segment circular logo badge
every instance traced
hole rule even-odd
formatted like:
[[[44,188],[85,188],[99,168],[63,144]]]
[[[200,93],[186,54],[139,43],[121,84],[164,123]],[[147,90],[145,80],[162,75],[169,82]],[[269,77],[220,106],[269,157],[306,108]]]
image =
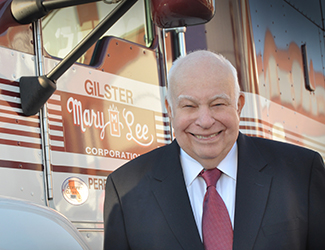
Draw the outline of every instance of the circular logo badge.
[[[85,182],[79,178],[75,177],[70,177],[63,182],[62,187],[62,192],[63,196],[70,204],[75,205],[80,205],[84,203],[85,203],[88,198],[89,194],[89,191],[87,186]]]

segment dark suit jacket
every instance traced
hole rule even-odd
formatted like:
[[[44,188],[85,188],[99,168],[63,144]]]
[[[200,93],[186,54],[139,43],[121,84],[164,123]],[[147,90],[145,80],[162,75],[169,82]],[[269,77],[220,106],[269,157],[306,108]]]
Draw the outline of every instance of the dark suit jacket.
[[[318,153],[300,147],[259,138],[248,137],[240,134],[238,138],[238,162],[233,249],[241,250],[260,249],[280,250],[316,249],[325,249],[325,174],[323,161]],[[175,141],[169,145],[155,150],[137,158],[118,169],[108,177],[106,184],[106,195],[104,212],[105,238],[104,248],[116,250],[132,249],[147,250],[163,249],[168,250],[203,250],[204,248],[198,233],[187,192],[180,163],[178,143]]]

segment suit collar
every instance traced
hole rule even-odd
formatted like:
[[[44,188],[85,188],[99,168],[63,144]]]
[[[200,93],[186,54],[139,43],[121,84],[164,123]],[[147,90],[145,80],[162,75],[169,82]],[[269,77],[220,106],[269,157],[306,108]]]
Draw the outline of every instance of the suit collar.
[[[153,174],[153,179],[151,184],[152,190],[163,213],[171,229],[182,247],[187,250],[190,249],[204,249],[197,228],[191,207],[185,184],[180,161],[179,156],[179,146],[175,140],[171,144],[165,147],[162,153],[162,161],[154,167]]]
[[[258,233],[266,206],[270,187],[272,180],[272,176],[264,174],[262,170],[267,166],[267,162],[261,154],[259,149],[255,144],[252,138],[246,136],[240,133],[237,141],[238,145],[238,170],[237,175],[236,198],[234,234],[234,249],[253,249],[254,243]]]

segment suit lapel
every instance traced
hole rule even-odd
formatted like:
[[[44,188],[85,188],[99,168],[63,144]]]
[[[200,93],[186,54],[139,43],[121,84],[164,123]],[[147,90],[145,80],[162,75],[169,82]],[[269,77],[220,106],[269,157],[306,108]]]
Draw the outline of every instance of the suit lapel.
[[[153,174],[152,185],[152,190],[171,229],[175,235],[183,249],[200,249],[204,250],[197,228],[191,207],[186,188],[179,158],[179,147],[175,140],[171,145],[167,146],[162,157],[163,161],[155,167]]]
[[[254,243],[256,239],[262,220],[268,198],[269,190],[271,185],[272,177],[261,172],[261,171],[267,164],[263,157],[259,152],[259,150],[252,141],[252,139],[241,134],[240,133],[238,141],[238,165],[237,178],[236,197],[235,212],[234,235],[234,240],[233,249],[253,249]]]

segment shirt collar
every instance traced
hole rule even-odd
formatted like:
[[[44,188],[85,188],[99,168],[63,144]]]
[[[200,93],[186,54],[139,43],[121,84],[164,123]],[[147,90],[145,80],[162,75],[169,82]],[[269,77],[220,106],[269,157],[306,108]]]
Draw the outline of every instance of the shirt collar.
[[[186,187],[190,186],[194,180],[199,174],[203,169],[202,165],[190,156],[181,148],[180,151],[180,158],[184,176]],[[237,142],[235,142],[232,148],[227,155],[219,164],[217,168],[225,174],[236,181],[237,171],[237,160],[238,156],[237,151]]]

